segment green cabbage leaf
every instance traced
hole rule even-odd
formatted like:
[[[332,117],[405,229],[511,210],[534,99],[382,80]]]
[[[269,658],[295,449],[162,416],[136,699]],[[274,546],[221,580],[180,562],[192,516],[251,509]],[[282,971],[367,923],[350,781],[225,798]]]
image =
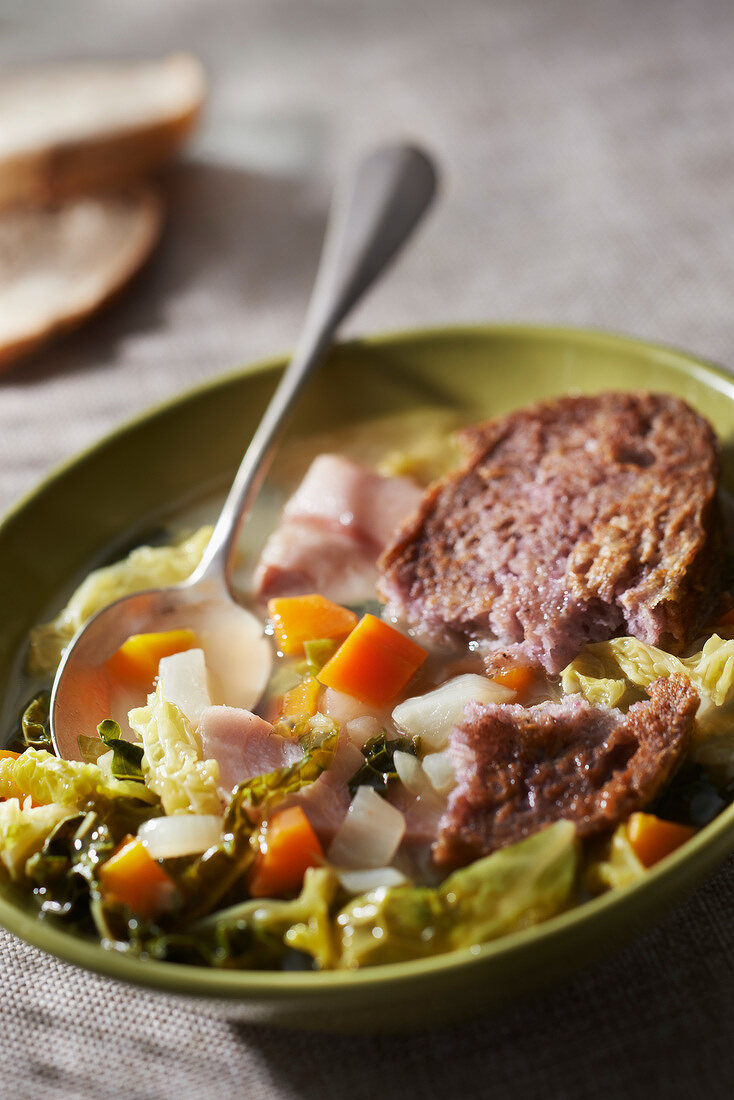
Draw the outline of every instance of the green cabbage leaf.
[[[714,633],[705,643],[702,650],[686,658],[680,658],[631,637],[616,638],[606,642],[587,645],[575,659],[560,673],[564,693],[581,693],[592,703],[622,704],[643,697],[633,689],[645,689],[656,679],[678,673],[686,675],[698,690],[703,700],[718,708],[734,704],[734,639],[723,639]]]
[[[162,698],[159,687],[148,698],[147,706],[130,710],[128,717],[131,728],[140,737],[144,752],[141,764],[145,785],[160,798],[166,814],[184,813],[221,814],[221,800],[217,790],[220,769],[216,760],[202,760],[198,738],[188,720],[178,706]]]
[[[53,803],[48,805],[32,806],[29,799],[22,804],[18,798],[8,798],[0,802],[0,862],[13,881],[26,881],[25,869],[26,863],[33,855],[41,850],[48,836],[61,821],[75,812],[70,807]]]
[[[26,862],[25,874],[37,889],[42,914],[74,922],[85,931],[91,932],[93,928],[91,904],[101,899],[98,877],[100,868],[128,835],[135,835],[143,822],[160,815],[160,805],[148,806],[133,798],[104,799],[100,797],[60,821],[49,833],[41,849]]]
[[[407,885],[378,889],[354,899],[337,915],[341,967],[352,968],[429,956],[449,950],[477,945],[551,917],[570,901],[577,871],[579,849],[575,827],[571,822],[559,821],[510,847],[504,848],[452,874],[436,888]]]
[[[212,531],[211,526],[204,526],[188,537],[172,545],[159,547],[142,546],[135,549],[122,561],[92,572],[75,591],[62,611],[50,622],[40,625],[31,631],[28,661],[28,671],[33,675],[53,677],[65,648],[85,621],[102,608],[124,596],[153,587],[163,587],[180,583],[190,575],[199,563]]]
[[[289,957],[300,968],[330,969],[337,964],[337,952],[332,913],[339,886],[335,872],[329,868],[310,868],[306,872],[300,896],[292,900],[253,899],[238,903],[190,926],[172,931],[135,919],[117,902],[96,895],[92,902],[92,913],[98,933],[103,940],[140,957],[164,961],[223,968],[264,969],[287,966]]]
[[[59,804],[78,808],[88,802],[99,798],[110,799],[128,797],[152,804],[157,802],[156,794],[139,782],[116,779],[95,764],[63,760],[46,751],[29,748],[16,758],[0,758],[0,798],[17,796],[19,791],[39,804]]]
[[[601,858],[590,863],[586,870],[584,877],[585,884],[591,893],[596,894],[634,884],[646,875],[646,869],[637,856],[629,839],[626,822],[622,822],[616,829],[609,842],[607,850]]]
[[[317,969],[331,969],[337,964],[337,952],[331,911],[339,889],[338,878],[332,868],[308,868],[301,892],[294,900],[252,899],[216,913],[195,925],[191,932],[208,945],[208,954],[214,966],[262,966],[264,957],[278,963],[288,950],[295,950],[311,957]]]

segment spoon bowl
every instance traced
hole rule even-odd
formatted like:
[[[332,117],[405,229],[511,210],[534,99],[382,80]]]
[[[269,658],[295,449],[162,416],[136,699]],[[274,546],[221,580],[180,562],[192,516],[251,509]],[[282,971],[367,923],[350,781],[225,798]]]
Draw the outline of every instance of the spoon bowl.
[[[106,669],[106,663],[123,643],[131,636],[152,631],[166,631],[182,628],[193,629],[205,653],[210,679],[217,685],[227,685],[227,691],[215,691],[231,706],[251,708],[264,691],[271,665],[271,651],[260,622],[251,612],[236,602],[211,579],[194,585],[187,583],[176,587],[149,590],[122,598],[102,609],[85,624],[70,645],[58,670],[51,698],[54,741],[58,755],[69,760],[84,760],[79,741],[79,732],[91,735],[105,718],[113,717],[119,722],[124,737],[128,732],[126,714],[130,706],[121,706],[113,682]],[[144,705],[146,696],[141,692],[139,698],[123,695],[130,705]],[[247,653],[248,660],[244,665],[237,659],[240,653]]]

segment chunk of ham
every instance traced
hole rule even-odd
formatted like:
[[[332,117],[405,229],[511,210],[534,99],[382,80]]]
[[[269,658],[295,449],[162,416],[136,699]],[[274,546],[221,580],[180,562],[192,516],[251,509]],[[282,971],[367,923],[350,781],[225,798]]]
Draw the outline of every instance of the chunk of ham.
[[[314,460],[301,483],[285,506],[281,524],[266,543],[255,573],[255,589],[261,598],[317,591],[341,603],[357,603],[373,597],[377,578],[376,561],[397,528],[417,508],[423,493],[409,478],[383,476],[336,455],[324,454]]]
[[[220,788],[228,795],[239,784],[245,780],[293,763],[303,755],[301,747],[297,743],[272,732],[273,727],[265,720],[245,709],[217,705],[206,708],[202,714],[199,728],[203,758],[216,760],[219,764]]]
[[[314,783],[304,788],[293,797],[293,802],[300,804],[323,845],[328,846],[337,830],[345,818],[351,799],[347,783],[365,762],[362,754],[345,733],[340,733],[336,753],[330,767],[318,777]]]
[[[240,782],[294,763],[302,757],[303,751],[298,743],[275,733],[270,723],[246,710],[224,706],[210,706],[203,712],[199,728],[203,758],[217,760],[220,771],[220,789],[226,798]],[[330,767],[313,782],[279,804],[279,808],[296,804],[301,805],[323,846],[327,848],[345,818],[351,801],[348,782],[364,763],[364,756],[344,730],[339,737],[336,753]],[[389,800],[405,814],[406,828],[403,845],[429,844],[435,839],[441,807],[437,810],[397,785]]]
[[[313,521],[319,524],[330,524],[337,529],[349,531],[355,538],[382,549],[399,525],[418,506],[423,492],[409,478],[384,476],[360,466],[341,456],[325,454],[317,457],[312,463],[303,480],[284,508],[284,517],[291,521]]]
[[[374,598],[377,580],[377,552],[357,541],[349,534],[307,523],[285,520],[268,539],[256,568],[254,578],[256,595],[262,599],[318,592],[340,604],[353,605]]]
[[[340,735],[336,754],[331,766],[313,783],[292,797],[290,801],[301,805],[324,847],[329,846],[336,832],[345,819],[351,800],[348,783],[364,762],[363,754],[344,731]],[[389,792],[388,801],[403,813],[406,822],[402,845],[409,848],[434,843],[438,830],[438,823],[445,806],[445,800],[439,797],[429,800],[421,799],[396,783]]]

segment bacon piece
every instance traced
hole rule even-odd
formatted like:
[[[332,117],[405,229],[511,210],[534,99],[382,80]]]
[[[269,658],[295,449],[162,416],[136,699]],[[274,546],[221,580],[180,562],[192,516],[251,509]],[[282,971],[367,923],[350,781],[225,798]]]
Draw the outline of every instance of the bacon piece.
[[[288,520],[304,522],[311,520],[331,525],[340,530],[347,530],[354,538],[371,544],[378,549],[384,547],[401,522],[417,507],[422,497],[422,492],[409,478],[384,476],[360,466],[341,456],[324,454],[314,460],[297,490],[285,505],[284,515]]]
[[[247,710],[218,705],[209,707],[203,712],[199,728],[202,742],[202,754],[205,759],[214,759],[219,763],[221,789],[228,793],[245,780],[293,763],[304,754],[298,743],[273,733],[271,724]]]
[[[364,762],[362,754],[345,733],[341,733],[332,765],[312,784],[304,788],[291,799],[301,805],[323,845],[327,847],[346,814],[351,800],[347,784]]]
[[[417,507],[422,495],[421,490],[408,478],[383,476],[336,455],[324,454],[314,460],[301,483],[285,506],[281,524],[267,541],[255,573],[255,590],[261,598],[317,591],[341,603],[357,603],[373,597],[377,575],[375,561],[399,526]]]

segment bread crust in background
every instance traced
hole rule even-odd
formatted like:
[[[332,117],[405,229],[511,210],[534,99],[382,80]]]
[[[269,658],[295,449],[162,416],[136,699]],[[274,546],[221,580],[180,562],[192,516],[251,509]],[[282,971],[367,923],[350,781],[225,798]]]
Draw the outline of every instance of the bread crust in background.
[[[0,81],[0,208],[20,204],[46,204],[87,192],[123,188],[146,177],[172,158],[194,128],[204,104],[205,76],[197,59],[180,53],[156,62],[110,62],[93,66],[83,63],[5,76]],[[13,150],[13,135],[2,141],[3,107],[10,113],[12,101],[18,98],[37,102],[36,133],[17,133]],[[120,85],[127,85],[129,96],[134,94],[137,75],[143,85],[127,119],[124,113],[104,119],[105,107],[93,99],[105,85],[105,71],[108,75],[108,93],[114,97]],[[72,89],[78,96],[86,80],[92,80],[89,102],[79,104],[79,119],[54,119],[53,102],[43,102],[53,95],[53,84],[57,82],[60,96]],[[169,86],[169,94],[158,101],[151,91],[157,79]]]
[[[157,191],[151,186],[140,186],[128,192],[80,197],[54,207],[40,208],[17,207],[0,216],[0,368],[31,352],[53,337],[77,325],[109,301],[130,281],[150,254],[159,237],[163,221],[163,203]],[[43,292],[33,304],[34,284],[43,283]],[[37,258],[42,243],[45,256]]]
[[[81,322],[115,296],[128,283],[149,256],[160,235],[164,212],[162,196],[145,181],[175,156],[195,125],[203,107],[206,83],[202,65],[188,54],[176,54],[160,59],[141,61],[83,61],[23,69],[0,76],[0,369]]]

